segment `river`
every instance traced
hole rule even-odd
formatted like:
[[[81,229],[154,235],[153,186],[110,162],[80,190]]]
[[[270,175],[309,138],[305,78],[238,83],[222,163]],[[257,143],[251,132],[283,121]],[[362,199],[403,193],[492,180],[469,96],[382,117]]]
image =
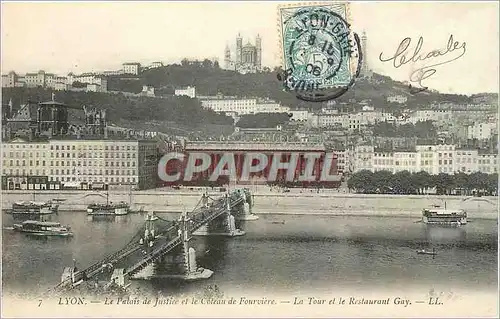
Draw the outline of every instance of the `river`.
[[[199,265],[215,271],[211,279],[190,283],[161,279],[134,281],[135,284],[154,293],[159,292],[177,294],[195,292],[210,284],[215,284],[223,291],[248,291],[263,290],[268,293],[282,293],[307,290],[317,292],[330,290],[334,287],[350,289],[377,288],[434,288],[439,289],[464,288],[468,290],[494,290],[497,286],[497,220],[477,219],[460,228],[442,228],[416,223],[416,217],[386,217],[283,215],[265,214],[256,221],[243,222],[239,227],[246,231],[246,235],[234,238],[214,237],[195,237],[193,244],[197,251]],[[88,218],[85,212],[60,212],[50,218],[71,226],[75,235],[71,238],[34,238],[5,228],[14,222],[12,216],[3,214],[3,287],[5,293],[26,296],[42,291],[59,282],[64,267],[72,265],[75,258],[78,267],[85,267],[123,246],[143,223],[145,217],[137,214],[97,221]],[[415,250],[422,248],[436,249],[438,256],[417,255]],[[175,219],[175,215],[165,213],[164,218]]]

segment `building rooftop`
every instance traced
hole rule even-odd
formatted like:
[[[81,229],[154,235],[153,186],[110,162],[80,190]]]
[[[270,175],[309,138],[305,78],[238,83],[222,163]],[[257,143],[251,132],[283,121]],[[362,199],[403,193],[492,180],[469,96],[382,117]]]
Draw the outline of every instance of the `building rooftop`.
[[[316,143],[284,142],[281,143],[263,142],[229,141],[220,142],[214,141],[198,141],[194,142],[188,141],[186,145],[186,150],[224,150],[247,151],[272,150],[277,151],[289,151],[293,150],[310,151],[325,151],[325,147],[323,143]]]

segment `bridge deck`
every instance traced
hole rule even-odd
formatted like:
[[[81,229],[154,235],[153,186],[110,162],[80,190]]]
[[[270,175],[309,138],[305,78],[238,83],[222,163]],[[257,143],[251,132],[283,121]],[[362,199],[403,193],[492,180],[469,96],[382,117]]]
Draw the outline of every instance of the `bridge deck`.
[[[136,256],[139,260],[135,262],[130,260],[132,266],[126,270],[126,275],[130,275],[138,271],[167,254],[183,242],[178,230],[180,226],[175,222],[171,222],[169,226],[161,229],[156,232],[157,237],[153,243],[153,247],[148,247],[147,243],[143,244],[138,243],[144,232],[144,225],[123,248],[105,257],[101,260],[82,270],[78,271],[75,275],[76,278],[84,273],[87,279],[100,274],[104,269],[103,265],[110,264],[114,266],[128,258],[133,256],[135,252],[142,251]],[[224,213],[227,208],[226,197],[220,197],[212,202],[206,207],[198,207],[186,215],[188,237],[203,225],[213,220]],[[235,192],[229,195],[230,207],[231,209],[244,202],[244,198]],[[49,290],[49,292],[56,292],[63,289],[66,289],[71,282],[71,278],[68,278]]]

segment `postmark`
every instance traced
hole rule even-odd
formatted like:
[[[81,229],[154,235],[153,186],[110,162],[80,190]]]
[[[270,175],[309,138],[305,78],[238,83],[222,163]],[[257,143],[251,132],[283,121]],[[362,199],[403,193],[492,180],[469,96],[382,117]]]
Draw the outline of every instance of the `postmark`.
[[[282,58],[283,72],[278,75],[278,79],[283,82],[284,90],[295,93],[299,99],[309,101],[324,101],[333,99],[345,93],[354,83],[360,71],[363,57],[358,34],[350,32],[350,25],[347,21],[348,13],[348,7],[346,3],[337,3],[333,4],[295,5],[279,8],[280,41]]]

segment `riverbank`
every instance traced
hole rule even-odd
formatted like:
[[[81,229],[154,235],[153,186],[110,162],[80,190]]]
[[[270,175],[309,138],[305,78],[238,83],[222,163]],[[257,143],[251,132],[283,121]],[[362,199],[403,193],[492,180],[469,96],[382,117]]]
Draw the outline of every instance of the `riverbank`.
[[[478,197],[427,195],[407,195],[357,194],[334,191],[321,191],[299,190],[295,189],[287,193],[261,189],[253,192],[254,203],[253,212],[257,214],[322,215],[349,216],[372,216],[405,217],[415,218],[420,217],[422,209],[437,205],[453,209],[463,209],[468,212],[470,219],[498,219],[498,197]],[[122,201],[132,203],[132,208],[150,211],[178,212],[192,210],[200,200],[203,190],[186,190],[157,189],[130,192],[124,191],[109,191],[109,201],[114,202]],[[78,191],[40,191],[35,193],[23,191],[2,191],[2,208],[10,208],[13,202],[28,200],[44,201],[60,199],[60,211],[85,210],[87,205],[96,202],[106,202],[106,192]],[[208,190],[208,194],[212,197],[224,196],[224,192]]]

